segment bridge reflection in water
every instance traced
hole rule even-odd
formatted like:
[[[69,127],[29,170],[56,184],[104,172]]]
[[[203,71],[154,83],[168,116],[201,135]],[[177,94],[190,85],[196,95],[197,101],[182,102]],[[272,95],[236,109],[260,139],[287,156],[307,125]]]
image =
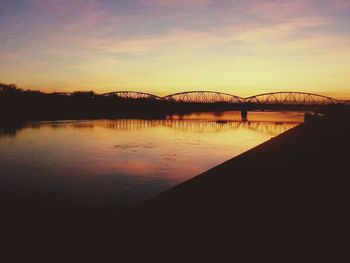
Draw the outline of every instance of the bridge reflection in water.
[[[231,121],[216,121],[194,120],[172,120],[168,119],[164,120],[148,120],[126,119],[119,119],[121,120],[109,121],[102,125],[105,127],[118,130],[123,130],[130,131],[141,130],[161,126],[169,128],[186,132],[197,133],[217,133],[230,131],[241,128],[248,129],[273,136],[275,136],[288,130],[294,127],[299,124],[296,122],[271,122],[267,121],[259,122],[255,121],[251,122]]]
[[[244,129],[258,132],[270,136],[276,136],[294,127],[303,122],[303,114],[294,112],[253,112],[250,116],[250,121],[242,121],[241,118],[240,113],[236,111],[227,111],[223,112],[192,113],[185,115],[171,115],[164,119],[126,119],[110,120],[95,122],[95,125],[117,130],[126,131],[133,131],[149,129],[159,127],[185,132],[196,133],[221,133]]]
[[[294,127],[303,121],[303,114],[295,112],[252,112],[250,116],[250,121],[242,121],[240,117],[240,113],[236,111],[194,113],[186,115],[171,115],[164,119],[118,119],[94,120],[60,121],[17,123],[16,125],[4,126],[0,126],[0,137],[13,136],[23,129],[40,129],[43,125],[55,129],[69,128],[78,129],[84,129],[97,127],[106,128],[122,131],[135,131],[161,127],[172,129],[179,131],[195,133],[218,133],[231,131],[239,129],[246,129],[274,136],[284,132]]]

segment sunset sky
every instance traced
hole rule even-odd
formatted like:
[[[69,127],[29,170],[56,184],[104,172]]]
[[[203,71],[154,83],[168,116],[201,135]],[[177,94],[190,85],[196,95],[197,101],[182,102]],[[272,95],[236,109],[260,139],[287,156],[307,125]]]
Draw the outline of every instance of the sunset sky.
[[[0,0],[0,83],[16,83],[18,87],[53,91],[93,90],[99,93],[118,90],[137,90],[161,95],[188,90],[209,90],[227,92],[243,97],[264,92],[287,90],[312,92],[342,98],[350,99],[350,0],[266,0],[73,0]]]

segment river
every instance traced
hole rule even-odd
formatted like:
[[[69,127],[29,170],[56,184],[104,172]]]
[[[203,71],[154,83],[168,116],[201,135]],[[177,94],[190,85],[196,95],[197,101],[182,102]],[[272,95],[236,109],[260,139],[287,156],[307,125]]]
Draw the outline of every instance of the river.
[[[60,204],[72,203],[90,206],[105,204],[110,204],[121,207],[137,203],[152,197],[256,146],[285,131],[294,127],[303,121],[303,113],[281,112],[249,112],[248,121],[242,123],[239,112],[225,112],[223,113],[200,113],[181,116],[177,115],[169,116],[165,119],[153,119],[149,120],[139,119],[53,121],[47,122],[31,122],[11,128],[0,128],[0,190],[3,197],[12,198],[27,198],[34,195],[44,198],[53,198]]]

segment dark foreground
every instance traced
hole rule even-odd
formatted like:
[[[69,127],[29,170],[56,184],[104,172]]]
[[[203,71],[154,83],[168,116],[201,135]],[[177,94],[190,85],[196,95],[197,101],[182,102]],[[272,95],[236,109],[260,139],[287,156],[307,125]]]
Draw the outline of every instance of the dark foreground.
[[[212,247],[227,245],[231,246],[232,252],[239,248],[248,248],[247,256],[256,256],[257,252],[276,256],[279,252],[283,254],[285,259],[300,252],[310,252],[315,256],[323,255],[334,246],[339,250],[333,256],[333,260],[346,246],[350,221],[348,214],[349,201],[350,163],[349,155],[350,143],[350,119],[347,113],[337,115],[329,114],[323,118],[312,117],[305,123],[237,157],[232,159],[169,191],[147,202],[140,207],[141,218],[145,225],[154,226],[157,230],[161,229],[167,238],[169,231],[176,237],[192,244],[203,243]]]
[[[7,214],[6,226],[15,245],[21,244],[27,247],[39,238],[40,251],[56,251],[56,255],[63,255],[69,246],[74,252],[80,251],[85,256],[95,251],[102,257],[107,255],[119,258],[127,252],[127,258],[140,257],[145,260],[150,255],[166,255],[164,262],[187,253],[194,254],[197,259],[206,258],[208,254],[214,254],[215,262],[224,253],[239,261],[255,258],[261,261],[265,259],[284,261],[288,260],[311,261],[317,259],[334,260],[348,250],[349,202],[349,175],[350,119],[348,113],[334,115],[330,114],[323,118],[312,118],[304,124],[299,126],[168,191],[122,214],[101,208],[93,211],[80,210],[76,208],[61,210],[47,208],[40,211],[31,211],[29,207],[21,218],[15,213]],[[47,244],[52,244],[48,250]]]

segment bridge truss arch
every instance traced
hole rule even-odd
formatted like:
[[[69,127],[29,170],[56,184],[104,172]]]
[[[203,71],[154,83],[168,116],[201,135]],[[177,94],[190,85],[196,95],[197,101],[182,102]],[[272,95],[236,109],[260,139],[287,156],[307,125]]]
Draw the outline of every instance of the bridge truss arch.
[[[256,104],[271,105],[281,105],[279,104],[288,105],[304,106],[321,105],[330,105],[337,104],[338,100],[325,96],[316,94],[300,92],[274,92],[270,93],[266,93],[252,96],[244,99],[246,103]]]
[[[187,92],[183,92],[171,94],[164,97],[162,98],[166,101],[172,102],[189,103],[240,103],[244,102],[242,98],[237,96],[225,93],[210,91],[191,91]]]
[[[157,100],[161,100],[162,98],[160,97],[149,93],[132,91],[118,91],[114,92],[111,92],[103,94],[100,96],[107,97],[115,97],[125,99],[146,99]]]

